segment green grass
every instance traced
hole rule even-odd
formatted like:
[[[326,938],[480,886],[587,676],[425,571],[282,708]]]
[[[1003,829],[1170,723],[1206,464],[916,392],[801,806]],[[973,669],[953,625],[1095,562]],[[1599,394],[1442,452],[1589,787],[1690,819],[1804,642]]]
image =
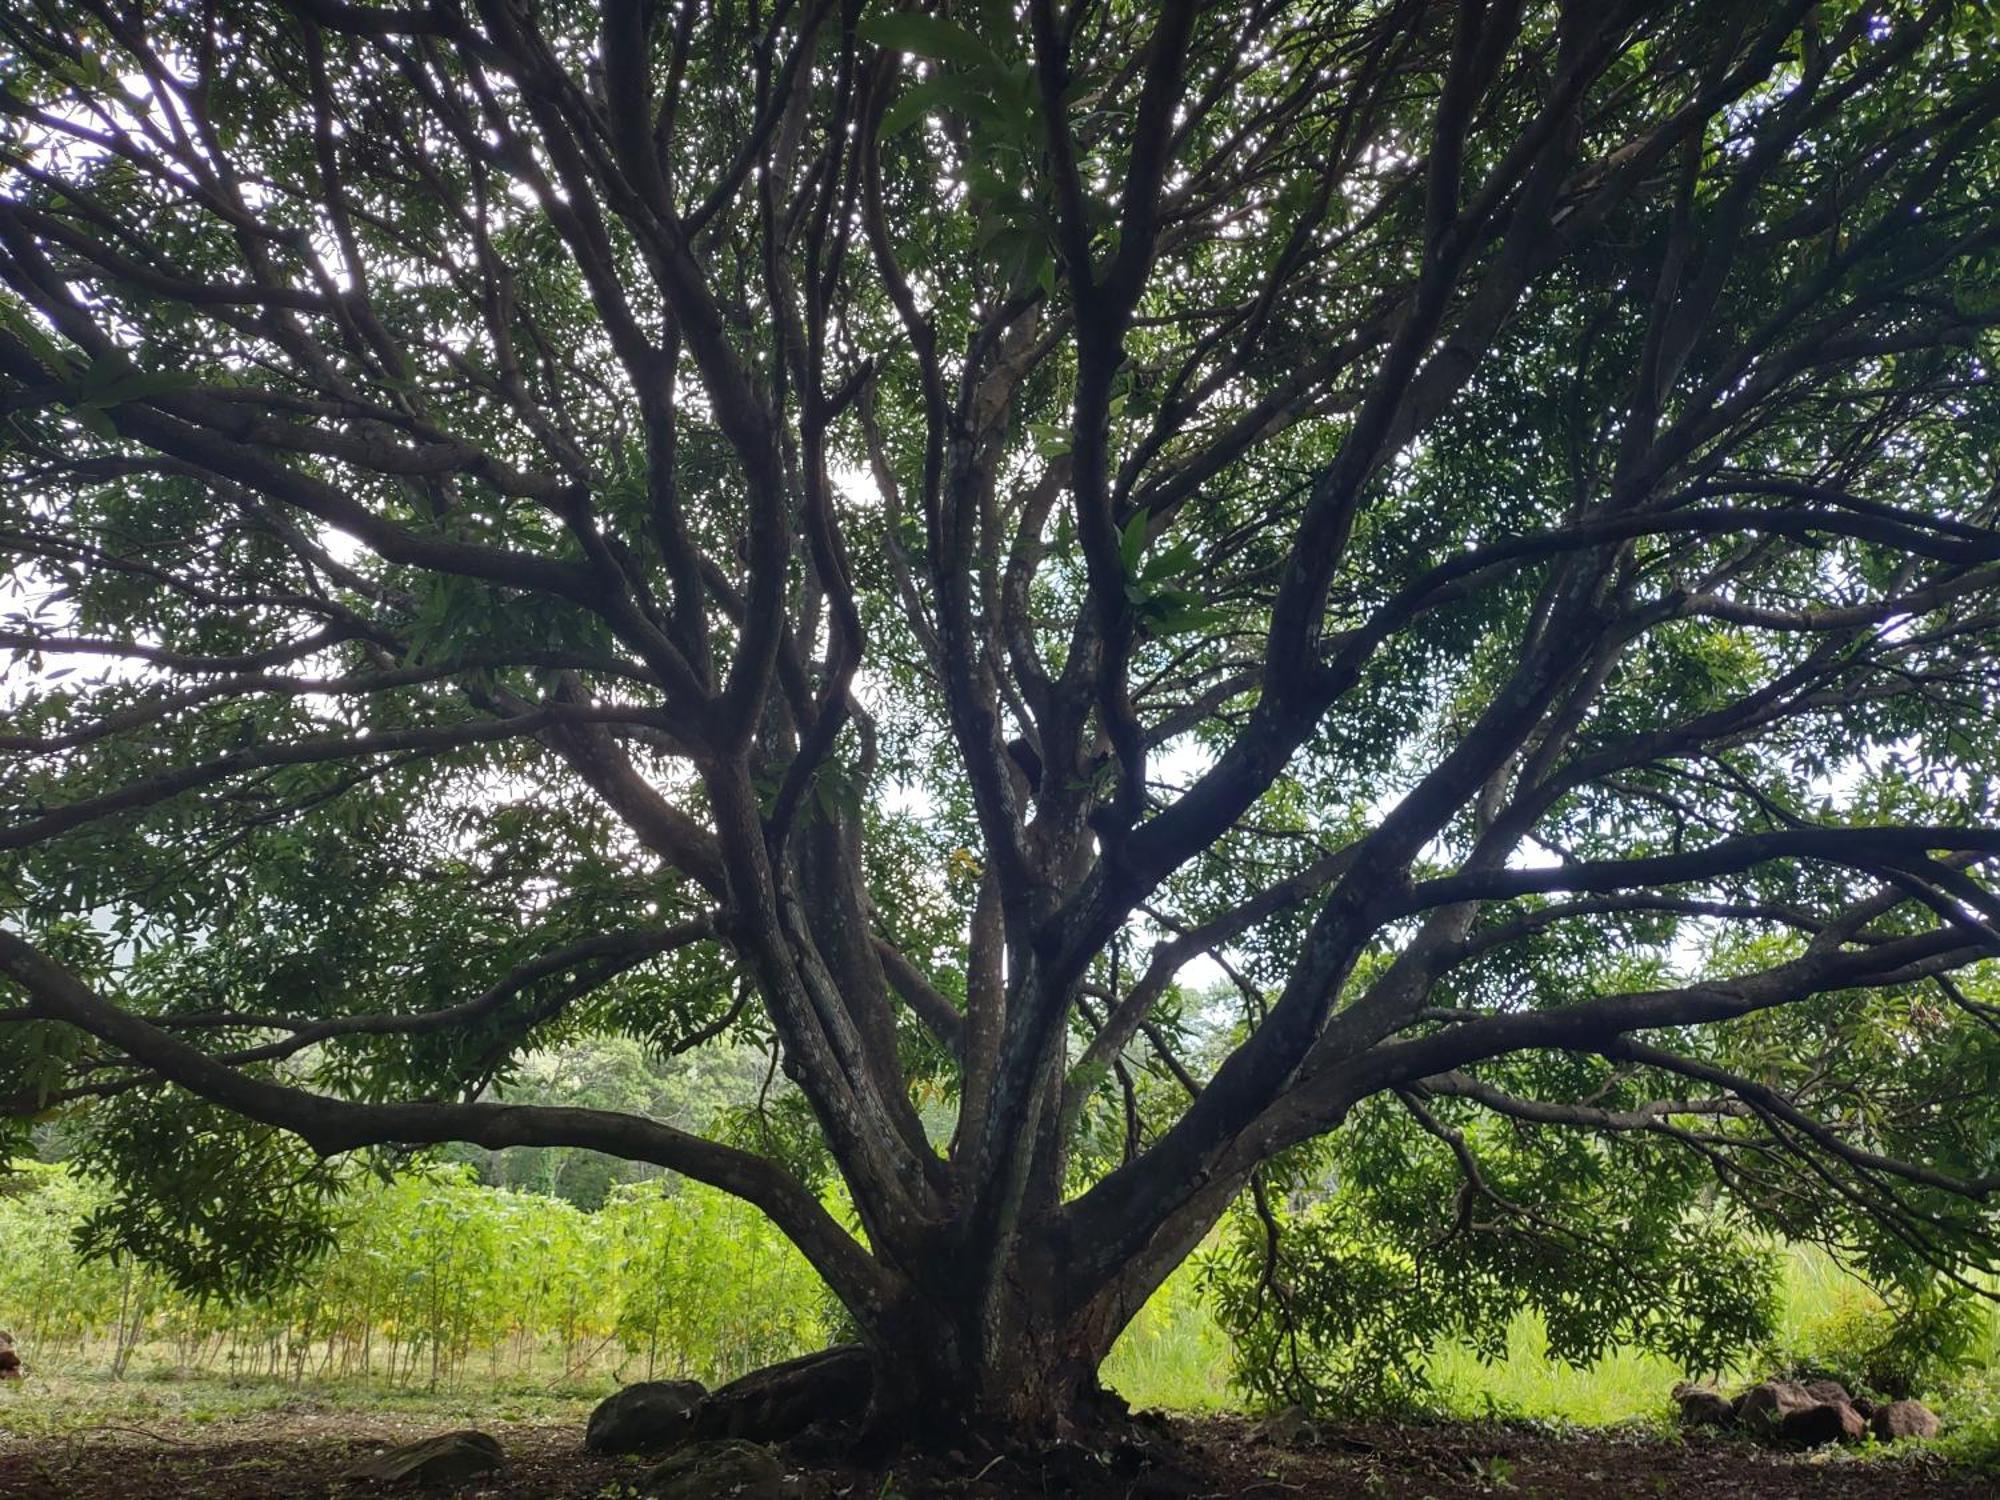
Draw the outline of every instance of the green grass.
[[[1684,1374],[1669,1361],[1643,1351],[1618,1347],[1592,1368],[1581,1369],[1548,1357],[1540,1318],[1531,1314],[1518,1317],[1510,1327],[1508,1357],[1488,1365],[1459,1345],[1444,1346],[1430,1359],[1429,1372],[1444,1407],[1463,1415],[1501,1415],[1566,1421],[1584,1425],[1606,1425],[1658,1417],[1668,1409],[1669,1391]]]
[[[1104,1383],[1123,1394],[1134,1406],[1197,1413],[1232,1410],[1238,1403],[1229,1385],[1231,1347],[1227,1336],[1195,1294],[1190,1271],[1183,1267],[1125,1329],[1100,1373]]]
[[[359,1376],[294,1384],[284,1379],[206,1374],[183,1377],[169,1365],[148,1362],[142,1356],[122,1380],[112,1378],[100,1359],[36,1365],[30,1381],[0,1385],[0,1439],[51,1437],[103,1428],[171,1431],[326,1418],[388,1426],[487,1426],[494,1424],[584,1423],[594,1403],[613,1387],[609,1377],[567,1385],[517,1376],[475,1381],[433,1392]]]

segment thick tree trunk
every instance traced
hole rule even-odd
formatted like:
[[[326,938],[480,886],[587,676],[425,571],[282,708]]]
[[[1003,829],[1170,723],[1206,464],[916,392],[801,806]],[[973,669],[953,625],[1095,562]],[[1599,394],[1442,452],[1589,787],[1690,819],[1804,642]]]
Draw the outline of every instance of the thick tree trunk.
[[[931,1258],[929,1284],[868,1335],[880,1372],[872,1408],[875,1421],[918,1443],[1012,1451],[1102,1432],[1125,1414],[1122,1402],[1104,1392],[1097,1373],[1125,1319],[1114,1299],[1100,1297],[1079,1303],[1055,1236],[1031,1231],[1018,1236],[1003,1254],[980,1254],[975,1246]]]
[[[1012,1449],[1074,1436],[1100,1426],[1110,1409],[1096,1375],[1105,1351],[1094,1330],[1081,1319],[1048,1320],[1024,1309],[999,1318],[973,1304],[939,1316],[914,1317],[870,1342],[876,1357],[876,1385],[871,1410],[871,1424],[920,1445],[972,1445]]]
[[[839,1346],[752,1372],[708,1395],[693,1414],[688,1434],[698,1439],[729,1438],[827,1445],[841,1451],[871,1450],[876,1457],[907,1445],[961,1453],[1030,1451],[1061,1439],[1099,1435],[1124,1408],[1097,1385],[1100,1344],[1080,1321],[1034,1327],[1008,1326],[999,1339],[978,1340],[967,1335],[977,1316],[963,1308],[964,1316],[914,1314],[877,1330],[866,1344]]]

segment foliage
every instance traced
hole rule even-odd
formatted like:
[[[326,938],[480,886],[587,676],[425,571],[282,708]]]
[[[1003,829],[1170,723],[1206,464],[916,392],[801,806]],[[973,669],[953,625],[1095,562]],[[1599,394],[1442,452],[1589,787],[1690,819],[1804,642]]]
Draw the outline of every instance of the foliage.
[[[501,1097],[520,1104],[555,1104],[632,1112],[694,1130],[709,1130],[756,1093],[768,1060],[747,1049],[712,1048],[663,1059],[634,1037],[614,1034],[584,1037],[522,1059],[500,1091]],[[559,1197],[588,1211],[602,1207],[621,1187],[660,1177],[661,1168],[572,1147],[519,1147],[497,1151],[462,1146],[446,1149],[445,1158],[471,1162],[486,1182]]]
[[[103,1204],[102,1187],[62,1170],[28,1165],[0,1196],[0,1225],[4,1225],[5,1256],[0,1258],[0,1283],[5,1286],[4,1304],[17,1332],[55,1344],[76,1343],[102,1332],[108,1312],[117,1307],[120,1270],[103,1260],[86,1260],[75,1254],[74,1235],[88,1212]]]
[[[654,1372],[698,1373],[718,1367],[718,1351],[726,1351],[727,1366],[743,1369],[769,1364],[822,1346],[828,1333],[825,1287],[755,1209],[719,1194],[694,1190],[663,1201],[655,1188],[628,1189],[610,1210],[620,1257],[618,1275],[624,1289],[614,1333],[630,1355],[643,1358],[649,1379]],[[588,1255],[571,1261],[586,1276],[594,1274]]]
[[[337,1230],[335,1201],[348,1174],[318,1161],[295,1137],[255,1124],[173,1089],[152,1097],[126,1095],[93,1112],[74,1150],[78,1166],[119,1184],[119,1191],[98,1205],[78,1228],[78,1244],[90,1258],[136,1257],[189,1296],[239,1297],[297,1282],[333,1244]]]
[[[1206,1284],[1236,1348],[1235,1381],[1256,1404],[1390,1410],[1421,1404],[1430,1394],[1430,1362],[1441,1346],[1458,1342],[1489,1363],[1508,1357],[1511,1329],[1531,1312],[1544,1330],[1548,1357],[1573,1365],[1592,1366],[1616,1348],[1656,1352],[1687,1373],[1719,1371],[1774,1333],[1779,1310],[1777,1257],[1700,1205],[1701,1177],[1650,1160],[1619,1163],[1585,1139],[1557,1149],[1469,1119],[1456,1142],[1480,1154],[1481,1175],[1461,1185],[1453,1152],[1431,1134],[1401,1130],[1387,1106],[1343,1136],[1319,1166],[1332,1191],[1296,1194],[1302,1206],[1262,1214],[1239,1208],[1227,1239],[1206,1264]]]
[[[1761,1357],[1773,1372],[1802,1378],[1832,1378],[1855,1390],[1893,1399],[1914,1396],[1943,1387],[1965,1370],[1992,1364],[1993,1307],[1975,1293],[1937,1278],[1888,1300],[1857,1283],[1794,1331],[1791,1337],[1768,1348]]]
[[[1948,1460],[2000,1474],[2000,1379],[1989,1374],[1983,1379],[1966,1381],[1958,1388],[1948,1409],[1949,1425],[1935,1442],[1936,1450]]]
[[[711,1382],[818,1344],[832,1333],[824,1292],[783,1239],[728,1197],[696,1189],[662,1196],[661,1185],[630,1185],[597,1213],[436,1173],[367,1185],[337,1248],[294,1293],[233,1302],[186,1299],[144,1264],[79,1257],[74,1232],[106,1199],[108,1186],[63,1169],[31,1166],[0,1199],[0,1227],[10,1251],[0,1268],[0,1322],[21,1337],[38,1379],[32,1402],[16,1402],[1,1421],[19,1436],[61,1424],[65,1392],[53,1377],[115,1367],[121,1348],[137,1407],[88,1418],[145,1422],[160,1399],[202,1421],[220,1411],[285,1405],[304,1382],[319,1401],[378,1412],[446,1400],[439,1419],[516,1414],[601,1393],[608,1380],[691,1375]],[[1500,1360],[1481,1358],[1454,1331],[1431,1349],[1415,1399],[1418,1408],[1607,1423],[1657,1414],[1682,1365],[1621,1344],[1585,1370],[1554,1356],[1534,1312],[1514,1318]],[[1242,1364],[1204,1286],[1217,1247],[1172,1275],[1123,1333],[1103,1368],[1105,1381],[1135,1404],[1191,1413],[1227,1410],[1256,1388],[1230,1374]],[[1863,1384],[1832,1335],[1867,1324],[1872,1338],[1889,1328],[1883,1303],[1819,1251],[1795,1246],[1782,1257],[1785,1297],[1779,1338],[1732,1369],[1732,1378],[1784,1367]],[[1915,1388],[1948,1416],[1947,1451],[1990,1462],[2000,1321],[1989,1317],[1961,1372],[1931,1365]]]
[[[283,1306],[267,1341],[442,1378],[529,1328],[575,1355],[611,1339],[675,1365],[674,1335],[761,1356],[809,1331],[721,1318],[684,1244],[758,1234],[677,1180],[753,1204],[802,1254],[912,1404],[980,1405],[996,1427],[1063,1429],[1117,1330],[1222,1222],[1211,1283],[1261,1397],[1404,1401],[1447,1340],[1493,1357],[1527,1314],[1566,1361],[1625,1344],[1711,1367],[1770,1332],[1769,1241],[1824,1243],[1906,1314],[1871,1357],[1900,1379],[1951,1353],[1961,1322],[1934,1278],[2000,1272],[2000,510],[2000,48],[1988,4],[1685,0],[1669,5],[1342,0],[377,6],[16,0],[0,9],[0,535],[10,586],[0,605],[0,1119],[33,1123],[117,1185],[85,1220],[84,1244],[121,1260],[121,1343],[159,1308]],[[394,1173],[437,1147],[561,1192],[591,1215]],[[507,1268],[501,1248],[529,1231],[566,1247],[558,1265]],[[611,1260],[646,1289],[607,1303]]]
[[[1195,1264],[1188,1262],[1174,1272],[1126,1327],[1102,1367],[1103,1381],[1137,1407],[1154,1407],[1176,1412],[1204,1412],[1230,1409],[1236,1404],[1228,1380],[1235,1350],[1204,1293]]]

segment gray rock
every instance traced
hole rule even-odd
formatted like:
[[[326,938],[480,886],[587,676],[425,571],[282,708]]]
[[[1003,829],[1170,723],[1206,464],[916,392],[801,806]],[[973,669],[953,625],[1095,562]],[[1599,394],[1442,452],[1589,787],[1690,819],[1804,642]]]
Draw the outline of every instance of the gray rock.
[[[646,1472],[639,1482],[639,1494],[649,1500],[784,1500],[784,1470],[768,1449],[742,1440],[726,1440],[688,1446]]]
[[[707,1393],[704,1386],[694,1381],[649,1381],[630,1384],[599,1403],[590,1416],[584,1441],[587,1451],[604,1454],[659,1453],[687,1440],[692,1431],[692,1413]]]
[[[1906,1399],[1890,1402],[1878,1408],[1873,1414],[1872,1425],[1876,1437],[1884,1443],[1912,1437],[1928,1439],[1936,1436],[1941,1428],[1940,1419],[1920,1401]]]
[[[434,1486],[453,1486],[505,1468],[505,1455],[498,1441],[485,1433],[470,1430],[450,1433],[395,1448],[347,1469],[341,1477],[350,1482],[377,1484],[411,1483]]]

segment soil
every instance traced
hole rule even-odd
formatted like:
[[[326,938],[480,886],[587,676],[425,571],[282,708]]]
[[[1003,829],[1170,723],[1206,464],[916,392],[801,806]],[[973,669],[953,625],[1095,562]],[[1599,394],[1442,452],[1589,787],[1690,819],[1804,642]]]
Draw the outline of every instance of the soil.
[[[1471,1496],[1542,1500],[1649,1500],[1680,1496],[1722,1500],[1992,1500],[1994,1477],[1951,1470],[1933,1455],[1785,1454],[1699,1433],[1677,1438],[1648,1430],[1558,1430],[1533,1425],[1370,1423],[1334,1424],[1281,1444],[1245,1420],[1211,1418],[1161,1422],[1153,1452],[1179,1454],[1168,1467],[1075,1448],[1024,1460],[1002,1457],[987,1462],[907,1461],[887,1473],[796,1465],[785,1489],[800,1500],[878,1500],[883,1497],[957,1496],[977,1500],[1070,1496],[1083,1500],[1157,1500],[1225,1497],[1438,1500]],[[440,1430],[333,1414],[278,1414],[196,1428],[157,1430],[108,1424],[52,1438],[0,1439],[0,1496],[7,1500],[321,1500],[361,1500],[372,1491],[339,1482],[341,1471],[392,1444]],[[644,1461],[593,1457],[581,1451],[581,1426],[519,1424],[502,1429],[511,1468],[502,1479],[467,1484],[456,1500],[612,1500],[630,1494]]]

